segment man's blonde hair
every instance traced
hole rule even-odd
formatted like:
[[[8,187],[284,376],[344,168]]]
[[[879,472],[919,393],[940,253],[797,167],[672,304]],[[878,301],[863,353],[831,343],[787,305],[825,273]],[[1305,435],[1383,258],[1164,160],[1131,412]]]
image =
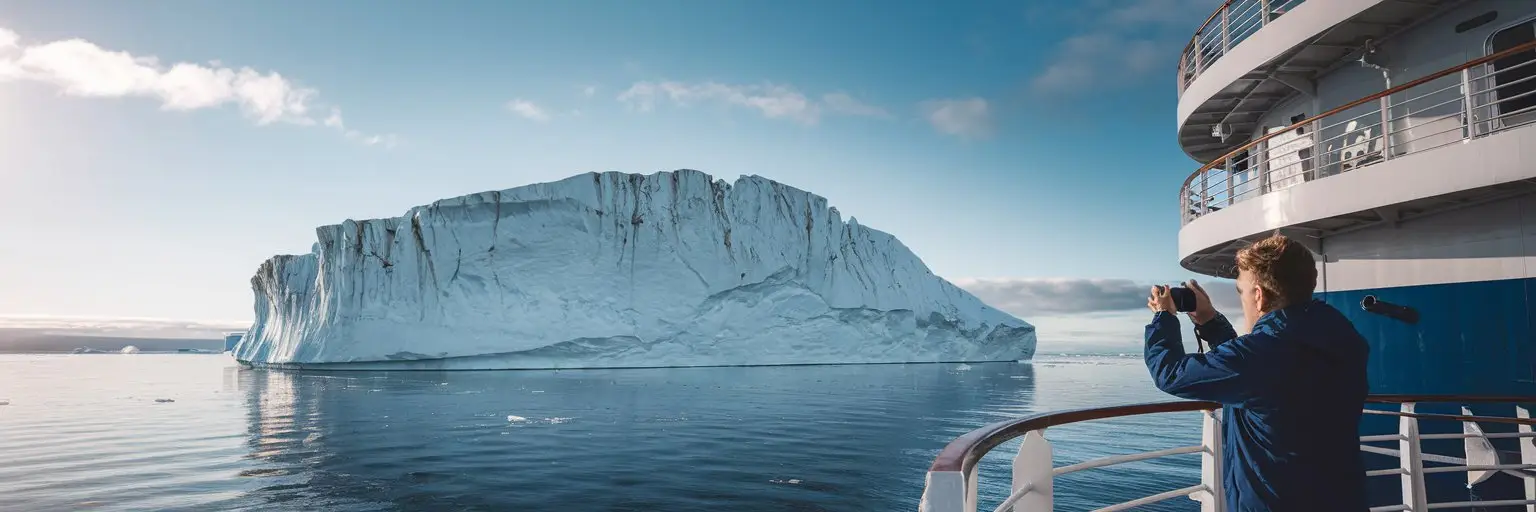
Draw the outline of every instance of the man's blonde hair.
[[[1275,234],[1239,251],[1236,258],[1237,269],[1251,272],[1254,276],[1254,284],[1268,292],[1268,298],[1276,299],[1277,303],[1267,309],[1272,310],[1309,301],[1315,289],[1317,273],[1312,252],[1301,244],[1282,235]]]

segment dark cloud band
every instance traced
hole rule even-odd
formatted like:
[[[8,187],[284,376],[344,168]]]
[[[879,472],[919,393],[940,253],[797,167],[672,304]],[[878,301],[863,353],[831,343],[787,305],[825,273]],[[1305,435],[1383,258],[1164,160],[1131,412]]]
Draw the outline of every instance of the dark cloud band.
[[[1154,284],[1124,279],[1041,278],[1000,278],[996,279],[957,279],[955,283],[994,307],[1025,318],[1032,315],[1068,314],[1133,310],[1145,307],[1148,289]],[[1200,282],[1209,293],[1216,308],[1229,313],[1240,310],[1232,281],[1214,280]]]

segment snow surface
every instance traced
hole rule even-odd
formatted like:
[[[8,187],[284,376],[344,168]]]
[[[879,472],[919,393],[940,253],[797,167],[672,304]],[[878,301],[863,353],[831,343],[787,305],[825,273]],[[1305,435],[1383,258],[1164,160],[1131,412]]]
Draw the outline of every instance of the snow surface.
[[[298,366],[332,362],[359,368],[553,368],[1023,360],[1035,353],[1034,326],[989,306],[933,273],[893,236],[843,219],[823,198],[758,176],[742,177],[732,184],[695,170],[649,174],[589,173],[554,182],[452,198],[410,209],[402,217],[359,221],[320,227],[311,254],[275,256],[261,265],[253,279],[256,321],[234,349],[236,359],[256,365]]]

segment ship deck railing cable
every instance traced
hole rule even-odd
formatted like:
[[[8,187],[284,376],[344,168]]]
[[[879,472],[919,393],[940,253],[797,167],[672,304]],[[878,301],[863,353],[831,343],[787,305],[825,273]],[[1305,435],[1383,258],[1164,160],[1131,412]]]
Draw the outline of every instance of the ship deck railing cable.
[[[1178,92],[1182,95],[1186,87],[1218,60],[1226,55],[1234,47],[1305,0],[1227,0],[1212,13],[1197,29],[1181,53],[1178,77]]]
[[[1188,454],[1201,454],[1200,476],[1197,484],[1119,503],[1105,504],[1099,511],[1122,510],[1185,496],[1201,502],[1202,512],[1224,511],[1220,405],[1213,402],[1173,401],[1045,413],[987,425],[956,438],[939,452],[928,472],[919,512],[976,512],[978,505],[978,469],[983,458],[994,448],[1013,439],[1023,438],[1013,459],[1010,492],[993,511],[1040,512],[1053,510],[1054,478],[1067,474],[1127,463]],[[1399,410],[1364,409],[1363,414],[1398,417],[1398,433],[1361,436],[1361,443],[1398,442],[1397,449],[1361,444],[1361,451],[1397,458],[1400,467],[1369,471],[1367,477],[1396,476],[1402,480],[1402,503],[1371,508],[1374,512],[1516,505],[1536,506],[1536,422],[1531,413],[1536,396],[1440,395],[1371,395],[1367,403],[1396,405]],[[1049,428],[1104,419],[1178,412],[1201,413],[1201,444],[1103,457],[1063,466],[1055,466],[1051,444],[1045,435]],[[1424,483],[1425,474],[1466,472],[1469,487],[1497,473],[1507,473],[1525,480],[1525,499],[1515,499],[1428,503]],[[1465,455],[1458,457],[1422,452],[1422,440],[1463,439]],[[1462,434],[1419,434],[1419,421],[1459,422],[1464,426]],[[1513,405],[1513,417],[1473,415],[1467,406]],[[1435,414],[1414,412],[1417,404],[1461,404],[1463,414]],[[1507,455],[1494,449],[1489,439],[1518,439],[1520,454]],[[1481,423],[1515,424],[1517,432],[1483,433]],[[1426,468],[1424,463],[1445,464]]]
[[[1199,217],[1300,183],[1330,177],[1388,160],[1489,136],[1536,121],[1536,40],[1454,66],[1356,100],[1288,126],[1274,128],[1202,166],[1185,180],[1180,189],[1181,219],[1186,224]],[[1507,57],[1525,57],[1524,61],[1509,64]]]

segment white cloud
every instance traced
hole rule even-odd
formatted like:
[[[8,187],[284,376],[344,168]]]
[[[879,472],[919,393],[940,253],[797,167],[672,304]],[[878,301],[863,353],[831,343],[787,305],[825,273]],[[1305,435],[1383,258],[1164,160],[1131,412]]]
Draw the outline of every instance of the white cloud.
[[[770,119],[784,119],[807,125],[817,124],[824,114],[887,118],[891,117],[885,110],[861,102],[844,92],[826,94],[818,101],[807,96],[793,87],[779,84],[741,85],[712,82],[689,83],[673,81],[643,81],[635,83],[616,98],[633,109],[644,112],[654,110],[658,103],[666,102],[683,107],[712,103],[751,109]]]
[[[861,116],[888,119],[892,118],[891,114],[883,108],[863,103],[846,93],[837,92],[823,95],[822,101],[830,111],[853,116]]]
[[[1052,93],[1068,93],[1106,86],[1132,85],[1167,61],[1165,52],[1177,53],[1177,49],[1170,49],[1169,44],[1149,40],[1131,39],[1107,32],[1097,32],[1070,37],[1059,44],[1055,60],[1033,79],[1032,86],[1037,92]]]
[[[1086,91],[1142,84],[1148,76],[1160,71],[1171,73],[1177,60],[1180,46],[1192,36],[1194,27],[1188,21],[1202,19],[1220,4],[1220,0],[1096,0],[1082,3],[1079,10],[1065,13],[1058,23],[1075,21],[1084,27],[1077,33],[1060,41],[1051,60],[1031,81],[1030,86],[1035,92],[1052,96],[1076,94]]]
[[[187,338],[220,339],[223,332],[244,330],[250,326],[250,321],[194,321],[145,318],[103,318],[33,315],[2,315],[0,319],[0,329],[13,329],[31,331],[39,334],[112,336],[146,338]]]
[[[677,105],[686,107],[701,103],[718,103],[754,109],[769,119],[788,119],[805,124],[815,124],[820,120],[821,108],[793,87],[772,84],[758,85],[734,85],[710,82],[692,84],[672,81],[657,82],[638,82],[620,94],[617,99],[641,111],[651,111],[659,101],[668,100]]]
[[[595,95],[597,91],[597,87],[590,85],[582,88],[582,94],[587,97],[591,97]]]
[[[934,128],[943,133],[971,139],[989,137],[992,132],[992,117],[988,102],[984,99],[976,97],[968,98],[940,99],[923,102],[920,107],[925,117]]]
[[[550,114],[544,109],[538,105],[530,101],[518,98],[511,101],[506,104],[506,108],[510,111],[524,118],[538,122],[548,122],[551,118]]]
[[[126,52],[108,50],[81,38],[23,46],[15,32],[0,27],[0,79],[23,80],[54,85],[65,95],[92,98],[113,98],[136,97],[158,99],[165,111],[191,111],[234,104],[259,126],[282,122],[303,125],[317,124],[310,112],[316,109],[316,90],[298,85],[276,72],[261,73],[249,67],[229,68],[214,60],[206,65],[183,62],[164,67],[154,56],[135,56]],[[362,142],[392,140],[392,135],[371,136],[347,130],[341,124],[339,111],[333,108],[324,125],[339,130],[350,139]]]

